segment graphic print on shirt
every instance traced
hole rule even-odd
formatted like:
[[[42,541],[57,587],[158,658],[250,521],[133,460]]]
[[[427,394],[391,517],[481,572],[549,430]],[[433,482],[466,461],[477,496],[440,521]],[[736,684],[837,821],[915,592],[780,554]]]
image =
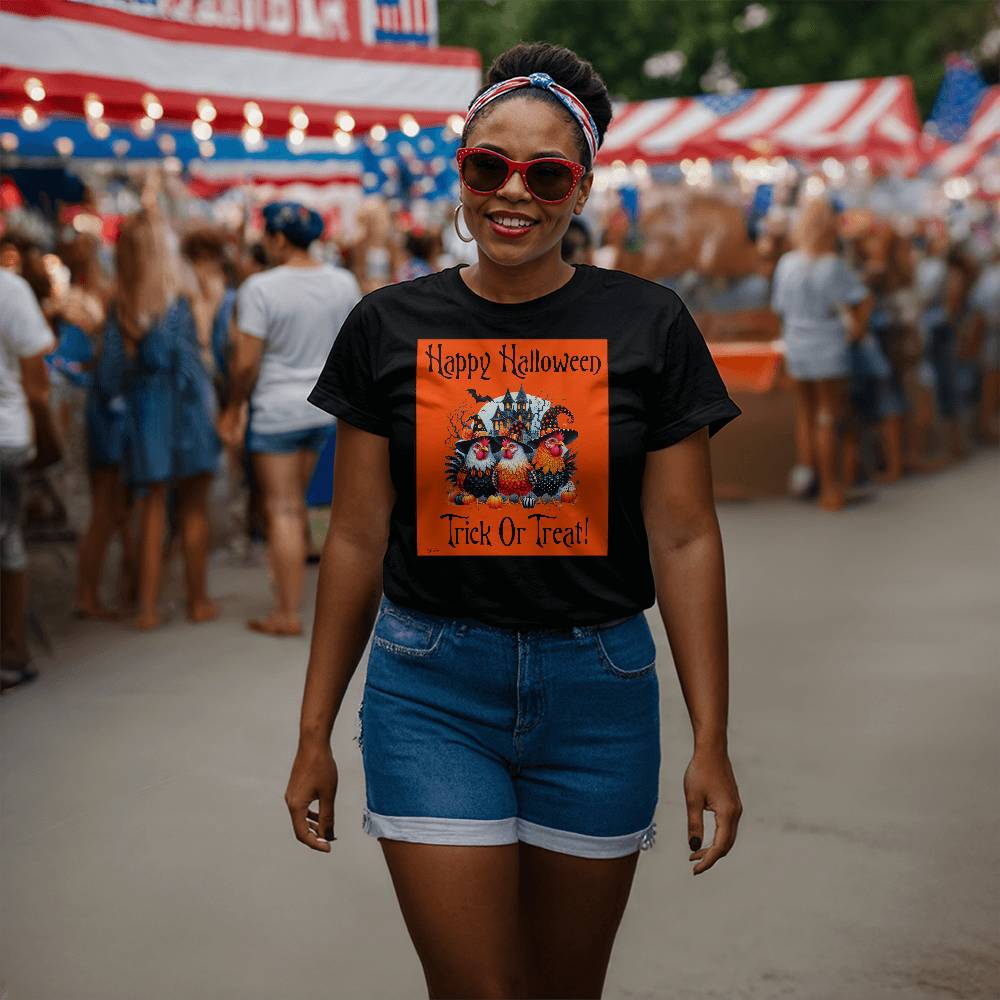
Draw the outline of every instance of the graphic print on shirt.
[[[608,380],[606,339],[558,339],[527,342],[496,339],[420,339],[417,343],[416,404],[417,464],[417,555],[608,555]]]

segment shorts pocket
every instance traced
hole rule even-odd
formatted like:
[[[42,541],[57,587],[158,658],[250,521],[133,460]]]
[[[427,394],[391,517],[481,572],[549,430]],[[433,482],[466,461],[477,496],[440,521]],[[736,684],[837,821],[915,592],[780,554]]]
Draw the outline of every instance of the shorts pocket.
[[[444,621],[434,621],[410,615],[392,608],[385,607],[377,620],[373,632],[373,644],[383,649],[398,655],[414,657],[428,657],[436,651],[448,627],[448,623]]]
[[[594,633],[601,663],[607,671],[619,677],[633,679],[645,676],[654,670],[656,658],[655,642],[644,613],[638,613],[630,619],[613,625],[597,628]]]

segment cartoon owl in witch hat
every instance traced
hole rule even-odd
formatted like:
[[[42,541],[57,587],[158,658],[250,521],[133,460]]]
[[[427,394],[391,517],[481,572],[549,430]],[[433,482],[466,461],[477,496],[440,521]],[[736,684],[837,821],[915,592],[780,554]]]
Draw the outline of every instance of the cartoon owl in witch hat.
[[[535,471],[531,466],[532,445],[527,439],[528,427],[521,419],[515,419],[504,433],[499,436],[499,450],[493,472],[493,477],[496,493],[510,502],[520,503],[525,507],[533,507],[537,499],[534,489],[535,479]]]
[[[531,462],[535,475],[535,493],[542,497],[556,497],[569,484],[576,469],[575,454],[567,448],[578,436],[578,431],[571,428],[561,428],[558,423],[558,414],[565,413],[571,421],[574,415],[568,408],[560,404],[552,404],[543,415],[539,429],[539,436],[531,442],[534,452]]]
[[[470,438],[460,440],[455,443],[455,453],[449,456],[446,462],[446,473],[449,481],[481,502],[494,493],[493,470],[499,445],[497,439],[489,433],[480,415],[476,414],[473,419]]]

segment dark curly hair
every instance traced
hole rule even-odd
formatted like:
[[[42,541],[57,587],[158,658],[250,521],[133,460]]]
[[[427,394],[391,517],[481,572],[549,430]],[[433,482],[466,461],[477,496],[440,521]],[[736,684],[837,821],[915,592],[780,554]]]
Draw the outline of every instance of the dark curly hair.
[[[496,56],[489,69],[486,82],[475,95],[477,97],[492,85],[514,77],[530,75],[535,72],[547,72],[554,81],[572,92],[589,111],[597,127],[599,148],[612,118],[612,108],[606,85],[593,66],[570,49],[547,42],[520,42]],[[527,87],[508,92],[490,102],[473,120],[472,127],[480,123],[501,103],[515,97],[524,97],[549,103],[573,123],[582,164],[590,170],[592,166],[588,148],[576,120],[558,98],[549,91],[533,87]],[[462,144],[465,145],[470,128],[468,122],[462,132]]]

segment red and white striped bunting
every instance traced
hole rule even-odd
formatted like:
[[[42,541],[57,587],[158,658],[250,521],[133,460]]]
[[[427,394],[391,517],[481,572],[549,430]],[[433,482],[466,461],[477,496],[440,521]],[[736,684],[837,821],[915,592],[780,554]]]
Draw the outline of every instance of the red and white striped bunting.
[[[735,156],[840,157],[864,155],[876,159],[884,157],[913,159],[921,125],[911,82],[908,77],[888,77],[759,89],[728,96],[714,95],[691,98],[674,98],[618,104],[597,161],[604,163],[641,158],[650,164],[674,162],[690,158],[727,159]]]

